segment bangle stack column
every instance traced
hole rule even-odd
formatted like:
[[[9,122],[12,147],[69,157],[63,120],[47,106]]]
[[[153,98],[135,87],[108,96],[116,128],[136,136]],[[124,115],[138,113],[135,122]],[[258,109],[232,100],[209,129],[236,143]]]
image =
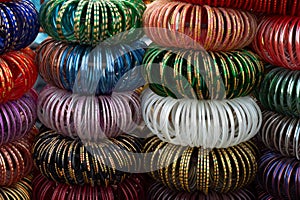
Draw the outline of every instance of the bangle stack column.
[[[254,99],[249,96],[254,89],[259,86],[263,73],[263,65],[257,55],[250,51],[243,48],[250,44],[255,36],[257,25],[255,16],[248,12],[227,8],[221,8],[171,1],[162,0],[154,2],[148,6],[143,16],[145,32],[154,43],[150,45],[144,57],[144,76],[150,88],[145,91],[142,96],[142,112],[144,120],[149,129],[157,136],[149,139],[144,148],[144,152],[153,155],[145,157],[145,165],[149,165],[149,173],[157,182],[152,185],[149,190],[148,199],[197,199],[201,198],[216,199],[232,198],[255,199],[254,194],[245,188],[256,176],[257,168],[258,148],[251,140],[257,133],[261,126],[262,114]]]
[[[1,82],[0,89],[0,199],[19,199],[30,200],[32,192],[31,182],[32,176],[30,175],[33,165],[33,161],[31,155],[31,150],[34,137],[38,131],[34,125],[36,120],[37,94],[32,88],[37,78],[37,67],[34,61],[35,53],[27,47],[35,38],[39,31],[38,14],[33,4],[28,0],[5,1],[0,0],[0,81]]]
[[[130,135],[142,120],[140,105],[140,94],[138,90],[132,92],[128,85],[121,87],[119,82],[126,74],[142,63],[144,52],[145,44],[137,40],[139,35],[134,30],[142,25],[142,17],[145,7],[143,1],[123,0],[112,1],[96,0],[92,1],[84,0],[65,1],[49,0],[41,6],[39,17],[42,26],[45,32],[52,37],[44,41],[37,49],[37,60],[41,76],[49,84],[39,93],[38,106],[38,118],[47,128],[37,137],[33,150],[34,163],[41,173],[34,180],[34,199],[38,200],[48,198],[60,200],[65,199],[141,199],[145,196],[142,184],[142,176],[130,174],[139,170],[140,161],[133,153],[141,153],[142,143],[137,137]]]
[[[269,16],[262,19],[258,27],[258,31],[253,44],[255,50],[266,62],[270,63],[268,73],[266,73],[258,94],[259,100],[264,108],[263,115],[263,124],[259,135],[261,140],[269,150],[265,151],[259,161],[258,182],[262,190],[258,199],[287,199],[291,200],[300,198],[300,181],[299,177],[300,169],[300,150],[299,146],[300,130],[300,71],[300,46],[299,42],[300,28],[300,17],[286,16]]]

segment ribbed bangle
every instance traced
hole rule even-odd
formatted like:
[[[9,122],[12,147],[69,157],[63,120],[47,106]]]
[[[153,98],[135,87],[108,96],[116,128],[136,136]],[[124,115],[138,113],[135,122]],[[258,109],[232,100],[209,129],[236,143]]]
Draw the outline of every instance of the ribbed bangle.
[[[38,73],[37,71],[37,67],[34,61],[35,53],[28,48],[18,51],[8,52],[4,54],[0,55],[0,67],[1,71],[0,74],[0,80],[1,84],[0,89],[0,103],[6,102],[10,100],[14,100],[18,99],[30,89],[34,84],[37,78]]]
[[[210,191],[214,191],[222,193],[226,193],[240,189],[251,182],[256,177],[257,165],[258,149],[253,142],[250,141],[242,143],[238,145],[224,149],[218,149],[206,150],[202,148],[196,148],[177,146],[159,140],[158,137],[148,139],[144,147],[144,152],[151,156],[149,159],[144,161],[144,165],[150,166],[151,171],[149,173],[154,179],[162,183],[169,188],[173,190],[192,192],[195,191],[200,191],[206,194]]]
[[[32,89],[27,93],[19,99],[14,101],[9,101],[3,104],[0,104],[0,146],[19,139],[23,137],[27,132],[31,130],[36,121],[37,116],[36,112],[37,108],[37,96],[36,92]]]
[[[31,200],[32,192],[32,185],[31,187],[32,175],[25,177],[18,182],[15,183],[8,187],[7,186],[1,187],[0,188],[0,198],[3,199],[18,199],[27,200]]]
[[[263,65],[258,56],[250,51],[243,50],[228,52],[210,52],[206,53],[202,51],[178,50],[177,49],[163,48],[153,44],[149,48],[145,54],[143,61],[143,74],[151,89],[156,93],[162,96],[171,96],[175,98],[219,99],[234,98],[248,95],[260,84],[264,69]]]
[[[19,181],[24,177],[28,175],[31,171],[33,166],[33,162],[30,150],[32,146],[32,136],[35,134],[36,130],[35,128],[29,132],[22,138],[11,143],[5,144],[0,147],[0,186],[9,186]]]
[[[207,5],[202,6],[185,3],[175,2],[168,0],[160,0],[154,2],[148,6],[143,16],[144,30],[148,37],[154,42],[162,46],[199,49],[203,49],[213,51],[228,51],[236,49],[240,49],[250,44],[254,37],[257,26],[256,18],[251,13],[225,8],[211,7]]]
[[[146,5],[141,1],[123,0],[118,2],[112,1],[95,1],[91,2],[82,0],[70,1],[62,1],[50,0],[42,5],[39,14],[39,19],[44,30],[52,37],[56,39],[76,43],[94,45],[110,37],[126,31],[132,32],[135,28],[139,28],[141,25],[142,15]],[[121,36],[124,37],[130,37],[126,34]],[[135,35],[136,39],[139,36]]]
[[[98,186],[93,187],[89,185],[80,186],[76,185],[72,186],[65,184],[60,183],[56,183],[48,179],[41,175],[37,175],[33,180],[33,200],[38,200],[45,199],[49,198],[53,200],[70,199],[92,199],[111,200],[115,199],[132,200],[141,200],[145,198],[145,194],[143,182],[143,177],[139,175],[134,175],[125,179],[122,183],[115,185],[106,187]]]
[[[72,45],[60,41],[56,41],[52,39],[46,39],[39,47],[37,51],[37,64],[39,67],[40,74],[47,83],[54,85],[60,88],[75,92],[79,94],[94,94],[98,95],[103,94],[111,94],[117,84],[120,85],[121,80],[126,73],[130,73],[130,81],[129,85],[133,85],[140,80],[139,77],[133,77],[134,72],[133,68],[142,64],[143,56],[145,52],[146,44],[141,41],[136,41],[129,44],[110,45],[110,46],[100,45],[95,48],[81,45]]]
[[[205,148],[224,148],[235,145],[248,140],[256,135],[260,128],[262,116],[260,109],[254,100],[249,97],[243,97],[230,100],[201,100],[203,101],[196,100],[182,99],[178,100],[170,97],[161,97],[157,95],[149,90],[144,92],[142,99],[142,112],[145,123],[150,130],[162,140],[173,144],[187,146],[197,147],[201,146]]]
[[[280,152],[283,156],[295,157],[300,161],[300,148],[299,144],[300,138],[300,122],[299,118],[295,118],[279,114],[274,112],[268,111],[263,111],[263,121],[262,128],[259,135],[264,144],[269,148],[276,151]]]
[[[46,126],[57,131],[62,134],[74,138],[78,137],[84,141],[98,142],[102,139],[108,137],[115,137],[123,133],[129,133],[135,129],[140,124],[142,119],[140,105],[140,98],[137,92],[133,92],[113,93],[112,95],[100,96],[82,96],[77,94],[73,94],[64,90],[48,85],[40,93],[38,101],[38,109],[37,113],[40,121]]]
[[[273,17],[266,17],[261,20],[259,24],[257,33],[253,42],[253,46],[255,50],[265,61],[270,63],[276,66],[280,66],[294,70],[300,70],[300,53],[297,51],[300,47],[300,43],[297,38],[299,37],[300,33],[299,29],[300,25],[300,18],[298,17],[284,16],[286,17],[271,16]]]
[[[60,183],[66,183],[72,185],[81,185],[88,184],[93,186],[98,185],[107,186],[113,184],[117,184],[125,180],[129,172],[137,171],[140,167],[141,159],[133,155],[136,153],[140,153],[142,148],[141,142],[138,138],[128,135],[119,136],[113,139],[105,139],[100,142],[102,143],[83,143],[79,140],[74,140],[68,137],[61,135],[54,131],[46,131],[37,136],[33,149],[33,157],[35,165],[43,175],[50,179]]]
[[[147,200],[169,199],[184,200],[194,200],[198,199],[213,200],[218,200],[231,199],[235,200],[239,199],[248,200],[252,200],[256,197],[250,190],[246,189],[240,189],[236,191],[227,193],[220,193],[211,191],[207,194],[197,191],[189,193],[187,192],[180,192],[172,190],[167,187],[166,187],[161,183],[157,182],[153,184],[152,184],[148,190],[147,195]]]
[[[258,161],[258,182],[264,190],[270,194],[277,199],[299,199],[300,197],[299,187],[300,183],[299,174],[300,176],[300,161],[293,158],[286,157],[274,152],[266,151]]]
[[[26,47],[32,43],[36,37],[38,33],[39,29],[38,14],[33,4],[30,0],[21,0],[19,1],[5,2],[0,4],[0,14],[1,19],[0,32],[0,54],[5,53],[3,52],[14,50],[18,50]]]
[[[273,69],[265,75],[260,87],[259,92],[259,99],[263,106],[268,109],[278,112],[282,114],[291,116],[296,117],[300,117],[300,83],[298,80],[300,76],[300,71],[292,71],[288,69],[280,68],[277,67]]]

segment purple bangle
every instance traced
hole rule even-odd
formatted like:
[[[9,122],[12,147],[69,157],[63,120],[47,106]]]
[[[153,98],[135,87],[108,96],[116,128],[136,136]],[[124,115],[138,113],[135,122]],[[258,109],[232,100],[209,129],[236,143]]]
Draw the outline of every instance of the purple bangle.
[[[17,140],[21,138],[28,132],[29,132],[35,123],[37,115],[36,114],[36,99],[35,92],[32,90],[27,93],[17,100],[7,102],[3,104],[0,104],[0,113],[2,113],[0,116],[0,129],[2,134],[0,136],[0,146],[6,143],[11,142]]]
[[[79,137],[84,141],[92,141],[96,142],[106,137],[115,137],[123,133],[129,133],[135,129],[141,122],[140,98],[138,92],[130,92],[114,93],[111,95],[104,95],[96,97],[94,96],[82,96],[77,94],[73,94],[64,90],[48,85],[40,92],[38,103],[38,116],[41,122],[46,126],[64,135],[74,138]]]

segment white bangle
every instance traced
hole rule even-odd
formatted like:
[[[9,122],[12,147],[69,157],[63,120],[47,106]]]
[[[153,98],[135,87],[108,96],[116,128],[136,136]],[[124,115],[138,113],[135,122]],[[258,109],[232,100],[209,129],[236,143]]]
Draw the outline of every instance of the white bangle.
[[[162,140],[177,145],[208,148],[225,148],[239,144],[250,139],[255,136],[261,127],[262,119],[261,109],[251,97],[242,97],[229,100],[206,100],[184,99],[175,99],[171,97],[161,97],[148,89],[144,91],[142,98],[142,112],[144,120],[149,129]]]

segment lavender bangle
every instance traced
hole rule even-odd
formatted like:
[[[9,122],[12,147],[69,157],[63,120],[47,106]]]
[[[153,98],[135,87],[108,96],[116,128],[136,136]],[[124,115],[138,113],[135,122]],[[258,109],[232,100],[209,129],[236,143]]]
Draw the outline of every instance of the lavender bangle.
[[[17,140],[23,137],[33,126],[36,120],[37,114],[36,115],[37,103],[37,96],[34,90],[31,90],[20,98],[19,100],[9,101],[3,104],[0,104],[0,130],[2,134],[0,136],[0,145]]]
[[[109,96],[81,96],[77,94],[73,94],[64,90],[48,85],[41,91],[38,102],[38,116],[41,122],[46,126],[57,131],[62,134],[73,138],[78,137],[85,141],[92,141],[96,142],[106,137],[115,137],[123,133],[128,133],[132,131],[140,124],[141,120],[140,98],[137,92],[132,92],[114,93]]]

